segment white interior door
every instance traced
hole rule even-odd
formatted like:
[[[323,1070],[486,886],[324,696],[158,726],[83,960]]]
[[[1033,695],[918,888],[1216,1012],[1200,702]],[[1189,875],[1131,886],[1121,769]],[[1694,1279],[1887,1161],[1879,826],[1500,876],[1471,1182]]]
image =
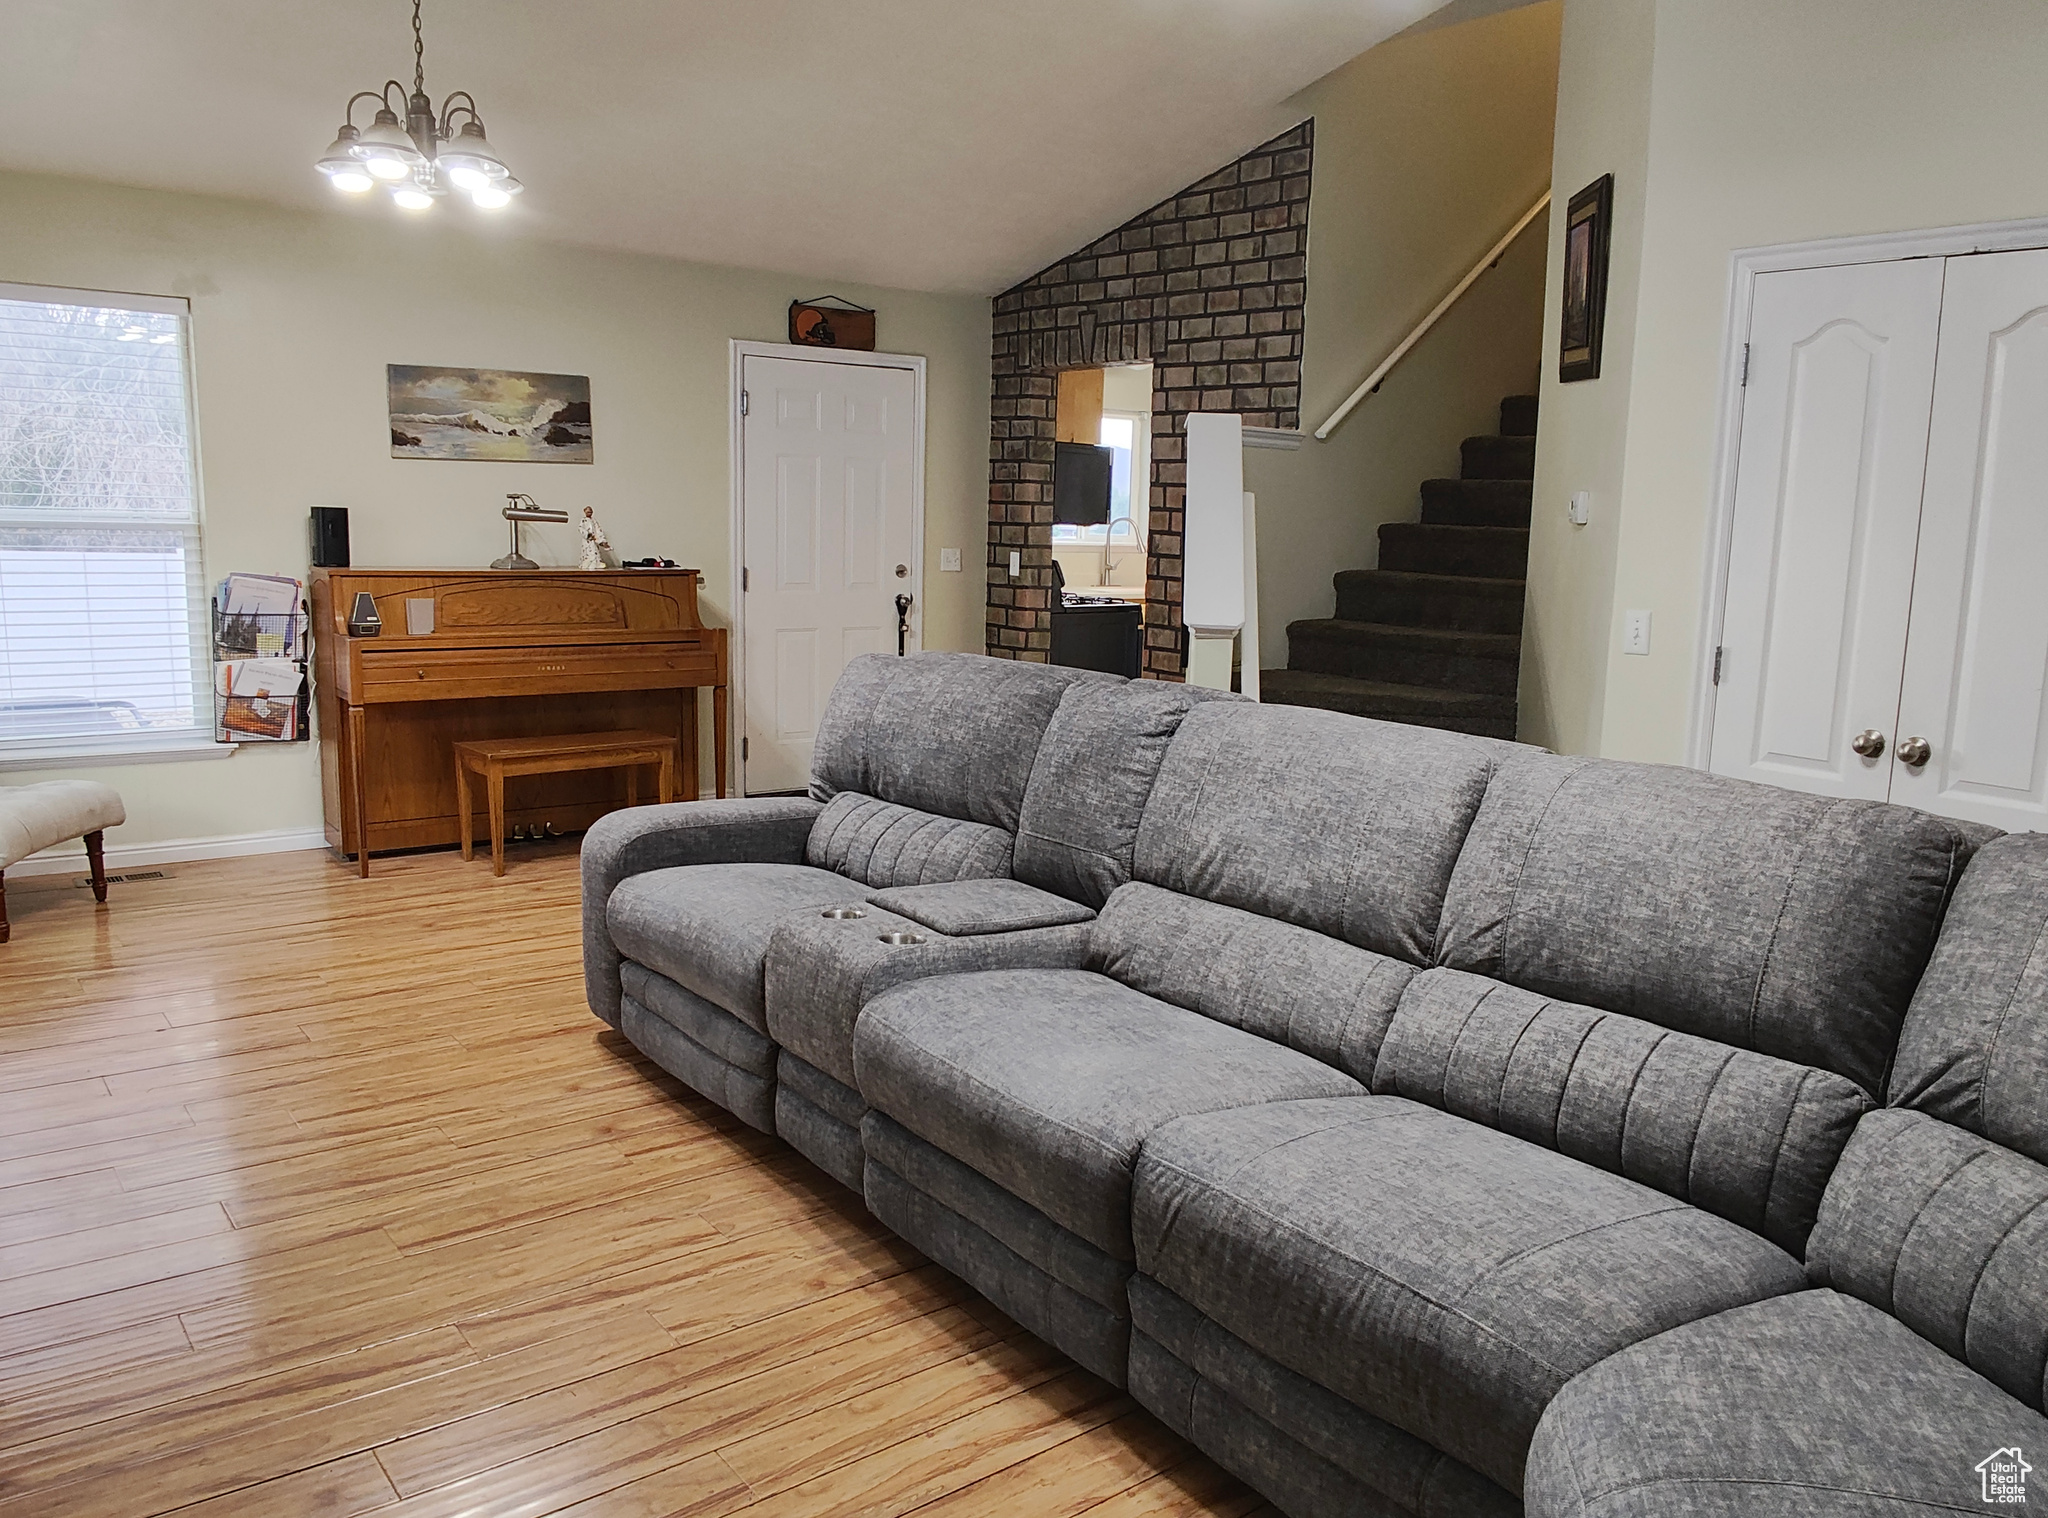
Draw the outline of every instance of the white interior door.
[[[751,795],[806,787],[817,726],[830,690],[847,661],[860,653],[896,650],[896,596],[913,595],[910,650],[917,648],[921,556],[915,477],[921,451],[915,375],[905,368],[748,355],[742,358],[743,655],[744,667],[742,791]]]
[[[1921,739],[1931,755],[1923,765],[1907,764],[1918,750],[1910,746],[1895,765],[1891,800],[2016,831],[2048,826],[2048,545],[2048,250],[1951,257],[1947,272],[1917,575],[1898,727],[1899,742]]]
[[[1891,745],[1904,661],[1942,294],[1943,261],[1926,259],[1767,273],[1755,282],[1710,767],[1714,772],[1829,795],[1884,800],[1890,787]],[[1885,735],[1881,757],[1863,757],[1851,745],[1865,729]]]

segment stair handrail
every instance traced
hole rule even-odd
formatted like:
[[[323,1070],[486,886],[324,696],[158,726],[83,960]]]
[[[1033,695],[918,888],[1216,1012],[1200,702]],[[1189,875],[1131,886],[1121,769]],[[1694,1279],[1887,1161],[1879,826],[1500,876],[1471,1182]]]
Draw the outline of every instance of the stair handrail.
[[[1348,415],[1427,334],[1490,267],[1494,265],[1521,234],[1551,204],[1551,190],[1547,188],[1537,200],[1487,253],[1481,257],[1456,285],[1379,365],[1374,368],[1313,434],[1319,440],[1325,440]]]

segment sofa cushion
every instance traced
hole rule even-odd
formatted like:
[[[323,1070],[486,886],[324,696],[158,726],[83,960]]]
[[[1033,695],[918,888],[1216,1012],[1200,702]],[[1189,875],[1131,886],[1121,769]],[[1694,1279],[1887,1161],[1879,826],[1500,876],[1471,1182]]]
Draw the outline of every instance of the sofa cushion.
[[[857,1084],[870,1105],[1118,1260],[1132,1259],[1129,1218],[1131,1177],[1141,1143],[1158,1125],[1185,1114],[1287,1098],[1359,1092],[1354,1080],[1306,1056],[1082,971],[1018,970],[941,977],[899,986],[868,1003],[854,1033]]]
[[[1092,908],[1014,879],[983,879],[891,888],[870,893],[868,901],[921,926],[951,936],[980,936],[1086,922],[1096,915]]]
[[[1930,953],[1949,891],[1984,831],[1881,803],[1827,799],[1677,768],[1527,753],[1505,763],[1489,790],[1456,869],[1443,913],[1438,962],[1534,990],[1846,1076],[1879,1097],[1908,1002]]]
[[[1906,1021],[1890,1086],[1891,1104],[1916,1108],[2048,1165],[2048,833],[1999,837],[1975,855],[1963,876]]]
[[[1188,711],[1206,701],[1235,701],[1241,698],[1201,687],[1143,681],[1087,681],[1068,687],[1041,740],[1026,789],[1018,826],[1015,870],[1020,878],[1098,908],[1131,875],[1137,831],[1168,745]]]
[[[1873,1515],[2022,1512],[2029,1506],[1985,1501],[1985,1460],[2018,1447],[2047,1469],[2048,1423],[1880,1312],[1835,1292],[1807,1290],[1683,1326],[1625,1350],[1573,1379],[1548,1408],[1534,1436],[1524,1493],[1530,1518],[1869,1518]]]
[[[1658,1027],[1638,1019],[1558,1001],[1459,971],[1426,971],[1408,987],[1392,1020],[1372,1082],[1373,1091],[1424,1102],[1650,1186],[1757,1231],[1794,1254],[1802,1253],[1829,1175],[1871,1098],[1844,1077]]]
[[[1507,749],[1480,740],[1418,727],[1378,722],[1310,708],[1210,702],[1188,713],[1167,752],[1137,836],[1133,877],[1148,883],[1289,922],[1410,963],[1428,963],[1454,862],[1495,765]]]
[[[811,795],[822,802],[850,790],[916,810],[980,822],[1014,834],[1039,742],[1064,692],[1077,682],[1114,680],[1099,673],[970,654],[934,652],[903,658],[871,653],[849,661],[835,686],[819,723],[813,757]]]
[[[996,827],[914,809],[853,792],[840,792],[825,806],[813,825],[805,850],[806,862],[816,868],[830,870],[869,886],[882,888],[1006,876],[1011,872],[1012,837]]]
[[[1887,1108],[1862,1119],[1828,1187],[1808,1250],[1808,1269],[1815,1282],[1863,1298],[2031,1406],[2043,1409],[2048,1373],[2048,1168],[1965,1130],[1912,1111]]]
[[[1259,1352],[1444,1451],[1510,1491],[1518,1491],[1528,1440],[1546,1403],[1575,1374],[1627,1345],[1720,1310],[1804,1287],[1804,1274],[1793,1257],[1737,1225],[1576,1160],[1397,1097],[1294,1101],[1190,1117],[1162,1126],[1147,1140],[1137,1169],[1133,1222],[1138,1269]]]
[[[893,986],[934,976],[1013,968],[1079,969],[1086,963],[1091,924],[1084,921],[999,933],[952,937],[880,906],[880,898],[895,898],[895,891],[871,894],[859,919],[827,919],[815,913],[793,914],[775,927],[768,944],[765,973],[768,1030],[776,1041],[845,1086],[855,1085],[853,1032],[867,1002]],[[930,892],[974,889],[976,882],[953,886],[917,888],[918,898],[931,908]],[[888,943],[881,936],[890,931],[915,933],[922,943]]]
[[[1294,925],[1134,881],[1115,892],[1098,920],[1091,941],[1089,967],[1141,992],[1291,1047],[1367,1082],[1372,1076],[1383,1037],[1402,992],[1417,971],[1411,965]]]
[[[606,908],[606,927],[619,952],[740,1018],[759,1033],[767,1033],[763,967],[770,937],[777,923],[792,915],[860,900],[860,888],[840,875],[802,865],[733,863],[685,866],[633,875],[611,892]]]
[[[1294,1514],[1355,1518],[1378,1514],[1439,1518],[1517,1518],[1521,1506],[1505,1491],[1437,1450],[1257,1352],[1145,1276],[1135,1276],[1127,1287],[1133,1330],[1129,1381],[1132,1393],[1165,1422]]]

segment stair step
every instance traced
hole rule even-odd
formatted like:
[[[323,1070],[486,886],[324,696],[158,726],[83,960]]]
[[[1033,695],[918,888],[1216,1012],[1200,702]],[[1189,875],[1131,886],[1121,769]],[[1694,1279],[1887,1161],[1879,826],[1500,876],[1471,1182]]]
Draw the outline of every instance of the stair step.
[[[1482,694],[1512,696],[1517,689],[1520,643],[1518,635],[1455,631],[1333,619],[1307,619],[1288,626],[1288,667],[1297,671]]]
[[[1486,435],[1466,438],[1461,445],[1461,477],[1470,480],[1533,480],[1536,442],[1534,436]]]
[[[1389,523],[1379,527],[1379,569],[1428,574],[1508,579],[1526,577],[1529,530],[1487,526],[1455,526],[1418,523]]]
[[[1522,627],[1526,583],[1518,579],[1494,579],[1354,569],[1334,575],[1336,618],[1342,620],[1519,636]]]
[[[1288,669],[1275,669],[1260,672],[1261,702],[1321,708],[1360,717],[1513,740],[1516,734],[1516,701],[1513,696],[1487,695],[1393,682],[1373,681]]]
[[[1529,394],[1506,397],[1501,403],[1499,431],[1503,436],[1535,436],[1538,430],[1538,395]]]
[[[1533,483],[1526,480],[1435,479],[1422,482],[1421,521],[1437,525],[1529,527],[1532,509]]]

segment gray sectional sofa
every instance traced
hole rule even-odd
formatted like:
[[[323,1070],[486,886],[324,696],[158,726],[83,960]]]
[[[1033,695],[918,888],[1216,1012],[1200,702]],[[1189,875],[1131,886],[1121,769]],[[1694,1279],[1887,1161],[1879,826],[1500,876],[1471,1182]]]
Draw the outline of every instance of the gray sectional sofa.
[[[591,1007],[666,1070],[855,1188],[881,1221],[1294,1514],[1803,1514],[1981,1510],[1982,1459],[2048,1455],[2048,845],[1878,804],[1826,800],[1674,769],[1551,755],[1492,741],[1010,661],[936,654],[852,663],[821,726],[811,796],[640,808],[603,819],[584,842],[585,963]]]

